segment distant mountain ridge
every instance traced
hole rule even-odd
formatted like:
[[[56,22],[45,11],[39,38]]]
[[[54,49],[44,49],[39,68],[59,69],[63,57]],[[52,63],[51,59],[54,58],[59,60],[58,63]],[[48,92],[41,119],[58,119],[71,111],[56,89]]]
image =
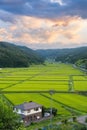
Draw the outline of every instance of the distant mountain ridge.
[[[32,64],[39,64],[44,62],[44,61],[43,57],[42,57],[33,50],[24,46],[19,46],[6,42],[0,42],[0,67],[27,67],[31,65]]]
[[[82,67],[87,68],[87,46],[83,47],[74,48],[64,49],[53,49],[41,50],[37,50],[35,51],[29,48],[24,46],[20,46],[6,42],[0,42],[0,67],[27,67],[31,65],[32,64],[43,64],[45,59],[52,59],[58,62],[60,61],[66,63],[72,63]]]
[[[64,49],[53,49],[41,50],[37,50],[37,52],[45,58],[47,58],[56,59],[54,60],[59,62],[60,61],[66,63],[71,63],[79,65],[84,67],[87,68],[87,46],[83,47],[74,48]]]

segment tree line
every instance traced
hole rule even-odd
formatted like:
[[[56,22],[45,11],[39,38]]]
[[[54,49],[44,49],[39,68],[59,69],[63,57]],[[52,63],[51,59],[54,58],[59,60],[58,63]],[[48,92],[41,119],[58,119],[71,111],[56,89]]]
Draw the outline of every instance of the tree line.
[[[5,42],[0,42],[0,65],[1,69],[3,67],[27,67],[31,65],[32,64],[43,64],[44,62],[44,58],[42,57],[33,50],[23,46],[16,46],[16,45]]]
[[[53,49],[41,50],[37,50],[38,53],[42,55],[45,59],[53,59],[54,62],[54,58],[56,62],[70,63],[75,64],[79,66],[87,69],[87,47],[86,46],[84,47],[73,48],[63,49]]]

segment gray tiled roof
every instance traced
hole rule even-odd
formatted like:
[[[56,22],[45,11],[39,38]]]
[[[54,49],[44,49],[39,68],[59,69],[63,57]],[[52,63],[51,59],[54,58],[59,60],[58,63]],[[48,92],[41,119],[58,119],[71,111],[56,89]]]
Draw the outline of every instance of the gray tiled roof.
[[[40,107],[43,106],[34,102],[25,102],[25,103],[15,106],[15,108],[23,110],[27,110]]]

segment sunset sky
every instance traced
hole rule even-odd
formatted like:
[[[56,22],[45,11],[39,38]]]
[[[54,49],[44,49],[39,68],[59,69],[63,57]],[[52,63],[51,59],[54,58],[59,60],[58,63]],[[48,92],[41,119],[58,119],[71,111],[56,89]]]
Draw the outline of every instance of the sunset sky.
[[[20,45],[24,45],[34,49],[63,48],[83,46],[87,46],[87,0],[0,0],[0,41],[4,41],[14,43]]]

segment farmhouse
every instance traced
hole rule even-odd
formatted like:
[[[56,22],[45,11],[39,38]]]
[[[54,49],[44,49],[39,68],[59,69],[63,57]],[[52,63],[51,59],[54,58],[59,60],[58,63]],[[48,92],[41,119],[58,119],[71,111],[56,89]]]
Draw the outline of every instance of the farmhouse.
[[[30,101],[31,102],[26,102],[22,104],[18,105],[14,107],[14,112],[15,112],[21,116],[23,122],[26,123],[30,123],[34,121],[36,121],[42,118],[42,105],[38,104],[34,102]]]

